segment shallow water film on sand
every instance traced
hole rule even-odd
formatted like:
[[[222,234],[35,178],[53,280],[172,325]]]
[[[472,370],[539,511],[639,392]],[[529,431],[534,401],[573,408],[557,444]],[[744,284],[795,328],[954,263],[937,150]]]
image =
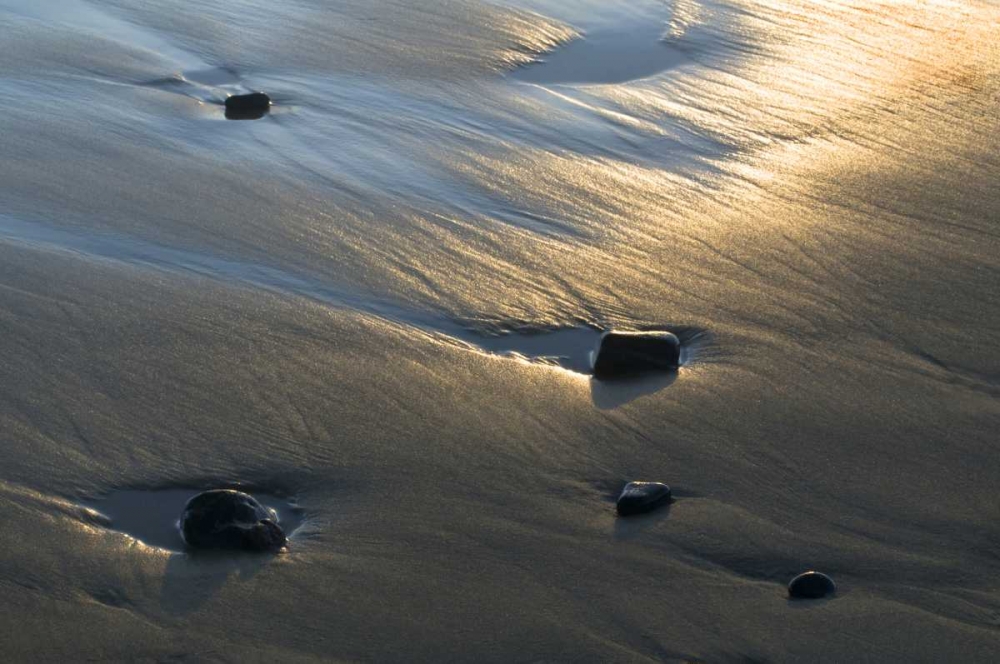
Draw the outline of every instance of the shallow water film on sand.
[[[1000,650],[1000,518],[995,486],[1000,473],[1000,7],[995,2],[806,0],[229,0],[0,0],[0,647],[5,661],[992,662]],[[185,501],[203,489],[241,489],[277,511],[289,545],[277,554],[189,551],[176,529]],[[592,354],[605,330],[672,332],[680,342],[678,368],[604,381],[591,376]],[[666,483],[670,490],[638,495],[639,513],[618,517],[615,503],[629,481]],[[813,569],[836,581],[806,587],[789,581]],[[258,92],[253,109],[226,109],[226,98]]]

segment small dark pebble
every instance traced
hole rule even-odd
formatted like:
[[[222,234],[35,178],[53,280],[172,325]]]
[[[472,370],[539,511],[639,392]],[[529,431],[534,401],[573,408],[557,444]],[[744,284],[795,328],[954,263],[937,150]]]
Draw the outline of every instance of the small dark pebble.
[[[608,379],[638,374],[652,370],[675,370],[680,364],[680,342],[677,336],[668,331],[648,332],[628,332],[610,331],[602,335],[593,366],[594,376],[599,379]]]
[[[830,577],[822,573],[814,571],[808,571],[799,575],[792,579],[788,586],[788,592],[790,597],[796,599],[816,599],[825,597],[836,592],[836,585]]]
[[[279,551],[288,541],[277,521],[277,515],[248,494],[233,490],[211,490],[196,495],[187,502],[181,518],[181,531],[184,540],[189,547],[200,549],[222,549],[256,551]]]
[[[638,481],[628,483],[623,490],[618,499],[616,507],[619,516],[628,516],[640,514],[651,511],[671,501],[671,488],[665,484],[657,482],[644,482]]]
[[[258,119],[270,112],[271,100],[269,96],[261,91],[247,94],[229,96],[225,101],[225,115],[227,119],[236,120],[249,120]]]

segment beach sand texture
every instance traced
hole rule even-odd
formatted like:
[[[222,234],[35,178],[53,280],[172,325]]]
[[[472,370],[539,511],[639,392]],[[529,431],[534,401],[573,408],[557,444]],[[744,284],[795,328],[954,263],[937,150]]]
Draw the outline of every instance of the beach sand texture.
[[[1000,5],[988,2],[744,0],[623,1],[339,0],[0,0],[0,554],[0,648],[4,661],[993,662],[1000,651],[1000,454]],[[127,529],[113,511],[152,490],[189,491],[225,486],[257,490],[295,513],[289,549],[278,556],[197,556]],[[676,330],[685,344],[680,371],[621,381],[592,381],[583,359],[601,329]],[[669,483],[674,502],[648,515],[616,519],[615,498],[632,479]],[[247,123],[224,119],[225,96],[257,90],[271,95],[271,113]],[[814,568],[836,579],[833,599],[789,601],[788,580]],[[174,508],[149,513],[161,525]]]

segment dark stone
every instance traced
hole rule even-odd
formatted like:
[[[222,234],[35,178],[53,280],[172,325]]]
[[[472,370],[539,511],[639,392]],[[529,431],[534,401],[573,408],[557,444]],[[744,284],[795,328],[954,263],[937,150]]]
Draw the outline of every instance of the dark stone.
[[[181,530],[183,538],[189,547],[203,549],[231,549],[253,551],[277,551],[287,544],[285,534],[277,523],[277,514],[262,505],[250,495],[235,490],[211,490],[199,494],[188,501],[181,516]]]
[[[260,92],[246,94],[229,96],[225,101],[225,115],[227,119],[236,120],[249,120],[258,119],[270,112],[271,100],[267,94]]]
[[[792,579],[788,586],[789,597],[796,599],[817,599],[836,593],[836,585],[830,577],[822,573],[814,571],[808,571],[799,575]]]
[[[630,482],[624,488],[617,501],[617,511],[620,516],[627,516],[645,513],[653,510],[671,501],[671,488],[665,484],[657,482]]]
[[[650,332],[629,332],[609,331],[602,336],[595,358],[593,369],[595,378],[607,379],[638,374],[652,370],[675,370],[680,364],[680,342],[677,336],[668,331]]]

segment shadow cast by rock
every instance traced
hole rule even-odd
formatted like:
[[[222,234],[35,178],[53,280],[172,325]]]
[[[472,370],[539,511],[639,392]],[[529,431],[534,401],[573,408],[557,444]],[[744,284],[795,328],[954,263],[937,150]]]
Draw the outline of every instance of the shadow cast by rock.
[[[207,551],[175,553],[170,556],[165,568],[160,595],[160,601],[163,608],[174,613],[182,615],[194,612],[216,595],[228,583],[250,580],[266,566],[285,553],[256,553]]]
[[[810,609],[818,608],[836,600],[840,593],[821,598],[793,598],[785,597],[786,604],[789,608],[797,610]]]
[[[677,380],[678,374],[677,370],[667,372],[650,372],[633,377],[619,380],[603,381],[592,378],[590,382],[592,400],[595,406],[602,410],[610,410],[620,407],[644,396],[653,394],[673,384]]]
[[[676,501],[672,501],[650,513],[626,517],[616,516],[613,533],[614,540],[623,541],[635,538],[652,528],[667,520]]]

